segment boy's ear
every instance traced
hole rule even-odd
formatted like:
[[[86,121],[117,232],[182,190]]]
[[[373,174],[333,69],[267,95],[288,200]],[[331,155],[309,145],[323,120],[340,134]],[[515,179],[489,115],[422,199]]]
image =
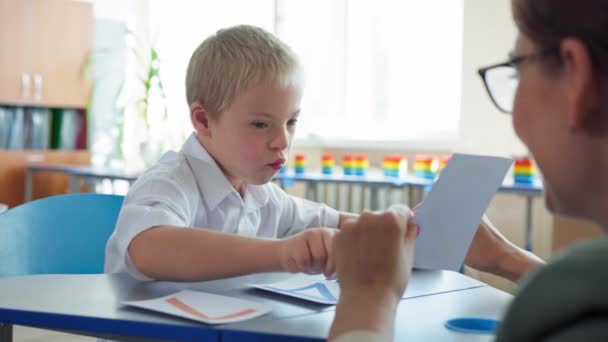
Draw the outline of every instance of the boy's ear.
[[[210,136],[211,133],[209,127],[209,121],[210,119],[209,114],[201,103],[196,101],[192,103],[191,102],[190,107],[191,121],[193,125],[195,130],[200,134],[204,136]]]

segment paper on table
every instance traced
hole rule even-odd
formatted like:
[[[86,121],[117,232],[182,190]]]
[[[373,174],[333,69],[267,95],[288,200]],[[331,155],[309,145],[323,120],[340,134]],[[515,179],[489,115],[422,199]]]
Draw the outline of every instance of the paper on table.
[[[269,291],[318,303],[323,304],[328,304],[332,305],[337,303],[337,299],[339,296],[339,284],[335,281],[325,279],[315,276],[296,275],[286,280],[268,284],[249,284],[253,287]]]
[[[168,296],[148,300],[132,301],[123,301],[122,303],[128,305],[151,310],[211,324],[220,324],[237,322],[254,318],[265,314],[273,310],[270,306],[250,301],[224,296],[189,290],[184,290]]]
[[[415,220],[420,226],[420,234],[416,240],[414,268],[457,270],[460,269],[483,214],[493,196],[501,184],[513,160],[507,158],[460,154],[454,154],[426,197],[415,213]]]
[[[286,280],[265,284],[250,284],[250,286],[260,289],[313,302],[332,305],[337,303],[340,294],[339,284],[334,281],[324,279],[322,275],[314,275],[296,274]],[[430,273],[426,271],[416,271],[417,275],[412,277],[409,282],[407,289],[403,296],[404,299],[424,296],[485,286],[485,284],[473,279],[461,275],[455,272],[435,273]]]

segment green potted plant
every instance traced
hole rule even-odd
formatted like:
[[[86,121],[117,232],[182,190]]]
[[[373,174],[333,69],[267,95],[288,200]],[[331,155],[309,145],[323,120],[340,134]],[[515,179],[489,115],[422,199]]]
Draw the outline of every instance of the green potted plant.
[[[116,99],[116,114],[118,118],[118,139],[121,143],[119,158],[123,159],[128,168],[140,169],[149,166],[155,162],[165,150],[165,141],[168,133],[166,127],[168,117],[167,113],[166,96],[160,76],[160,60],[158,50],[147,42],[140,39],[133,33],[129,32],[128,39],[133,45],[129,47],[131,70],[126,76]]]

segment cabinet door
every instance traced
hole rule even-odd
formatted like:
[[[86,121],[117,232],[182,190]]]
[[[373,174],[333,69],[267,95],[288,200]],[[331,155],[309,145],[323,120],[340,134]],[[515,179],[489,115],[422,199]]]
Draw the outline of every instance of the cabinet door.
[[[93,8],[91,3],[72,0],[0,0],[0,47],[2,51],[0,58],[0,104],[22,104],[35,106],[83,108],[87,106],[90,89],[90,82],[86,80],[83,74],[83,67],[93,47]]]
[[[83,108],[87,106],[90,87],[90,82],[85,79],[83,68],[92,50],[93,36],[93,11],[92,4],[84,2],[69,0],[29,0],[36,3],[35,9],[32,13],[32,19],[30,29],[37,46],[27,52],[34,55],[34,64],[32,68],[32,82],[34,99],[38,105],[53,107],[68,107]]]
[[[26,28],[27,24],[27,19],[28,1],[12,0],[0,0],[0,49],[2,49],[0,56],[0,103],[9,104],[22,104],[31,101],[31,77],[24,52],[28,44],[28,40]]]

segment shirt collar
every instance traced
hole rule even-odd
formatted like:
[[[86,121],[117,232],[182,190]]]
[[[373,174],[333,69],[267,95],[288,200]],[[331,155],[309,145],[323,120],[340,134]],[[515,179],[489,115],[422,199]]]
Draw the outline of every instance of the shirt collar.
[[[185,142],[180,152],[186,157],[202,195],[210,211],[214,209],[230,195],[240,198],[240,196],[233,187],[221,170],[216,162],[204,147],[197,139],[196,133],[193,133]],[[257,210],[268,202],[269,198],[268,189],[263,185],[245,185],[245,194],[243,204],[245,208],[246,212]]]

